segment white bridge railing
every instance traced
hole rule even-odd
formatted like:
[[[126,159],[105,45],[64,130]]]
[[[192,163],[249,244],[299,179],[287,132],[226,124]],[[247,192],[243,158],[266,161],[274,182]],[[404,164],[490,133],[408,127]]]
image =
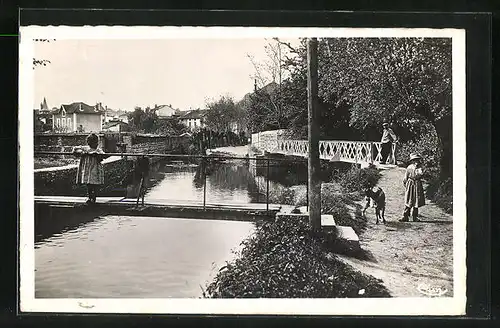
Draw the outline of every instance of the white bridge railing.
[[[352,141],[325,140],[320,142],[319,147],[321,159],[354,163],[380,163],[382,158],[382,142]],[[278,139],[275,143],[267,145],[264,150],[273,153],[277,153],[296,156],[308,156],[308,140],[296,140]],[[393,143],[391,151],[389,155],[388,162],[392,164],[396,164],[395,157],[396,144]]]

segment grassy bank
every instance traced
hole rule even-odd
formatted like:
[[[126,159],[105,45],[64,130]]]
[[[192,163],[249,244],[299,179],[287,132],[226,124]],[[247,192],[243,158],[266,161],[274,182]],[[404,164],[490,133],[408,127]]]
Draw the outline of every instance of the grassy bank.
[[[353,251],[339,240],[334,230],[317,232],[310,230],[307,219],[300,219],[296,217],[281,217],[273,221],[257,222],[256,233],[243,242],[243,249],[237,259],[222,268],[203,293],[206,298],[329,298],[356,297],[390,297],[389,293],[379,280],[359,272],[337,259],[332,253],[356,255],[362,255],[362,251]],[[338,225],[351,226],[359,234],[364,230],[366,223],[358,210],[351,216],[352,208],[356,208],[356,202],[362,198],[361,191],[364,186],[375,184],[380,176],[377,170],[353,168],[348,174],[345,181],[324,184],[322,188],[322,213],[333,215]],[[304,196],[292,188],[285,188],[278,193],[271,195],[273,202],[298,206],[306,204]]]

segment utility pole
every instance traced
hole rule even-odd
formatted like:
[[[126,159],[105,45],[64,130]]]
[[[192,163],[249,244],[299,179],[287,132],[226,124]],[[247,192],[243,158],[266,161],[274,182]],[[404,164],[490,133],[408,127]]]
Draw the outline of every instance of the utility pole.
[[[309,198],[308,202],[309,208],[309,222],[312,229],[317,230],[321,229],[321,189],[320,170],[321,168],[319,154],[319,139],[318,116],[318,66],[317,51],[318,43],[317,38],[309,38],[307,44],[307,59],[308,69],[307,73],[308,81],[307,87],[308,95],[308,139],[309,143],[308,156],[308,178]]]
[[[280,44],[278,39],[276,39],[276,41],[278,49],[278,62],[279,82],[279,86],[278,105],[279,111],[278,120],[278,124],[279,128],[281,128],[282,116],[282,79],[281,60],[281,44]]]

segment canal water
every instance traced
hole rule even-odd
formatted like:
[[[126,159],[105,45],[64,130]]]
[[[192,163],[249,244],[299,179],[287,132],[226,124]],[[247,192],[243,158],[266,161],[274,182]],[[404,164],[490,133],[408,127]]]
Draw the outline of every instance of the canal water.
[[[240,242],[251,233],[252,224],[247,222],[198,220],[167,218],[148,218],[103,216],[77,228],[57,234],[36,245],[35,297],[40,298],[186,298],[201,297],[202,290],[222,265],[233,256],[230,250],[237,250]]]
[[[233,252],[239,249],[241,241],[252,233],[254,223],[244,222],[166,218],[149,218],[109,216],[105,214],[94,216],[68,208],[53,211],[50,223],[42,217],[35,217],[36,238],[35,249],[35,298],[196,298],[202,296],[202,290],[225,262],[234,258]],[[190,200],[198,201],[203,200],[205,177],[207,202],[238,203],[265,202],[265,191],[259,188],[259,179],[246,161],[212,164],[203,170],[201,166],[181,165],[174,163],[161,163],[156,165],[145,198],[155,199]],[[285,171],[283,184],[288,184],[289,175]],[[272,189],[281,183],[273,182]]]

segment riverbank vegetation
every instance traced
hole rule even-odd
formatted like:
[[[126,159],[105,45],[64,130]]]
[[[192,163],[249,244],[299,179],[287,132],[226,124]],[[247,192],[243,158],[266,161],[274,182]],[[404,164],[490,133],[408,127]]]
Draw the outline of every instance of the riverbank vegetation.
[[[213,282],[209,284],[203,294],[207,298],[335,298],[358,297],[390,297],[389,293],[379,280],[361,273],[337,259],[329,253],[336,236],[334,232],[313,232],[308,226],[307,219],[299,219],[295,217],[281,217],[272,222],[264,221],[257,222],[255,234],[243,242],[243,250],[238,258],[220,269]]]
[[[373,188],[377,183],[380,178],[380,174],[378,170],[372,166],[367,168],[362,169],[355,166],[353,166],[350,170],[336,177],[337,181],[342,188],[344,192],[359,192],[366,188]]]
[[[374,187],[378,182],[381,176],[379,171],[375,167],[361,168],[353,165],[351,168],[341,170],[336,172],[328,182],[322,183],[321,192],[321,196],[322,206],[321,213],[333,215],[337,224],[339,225],[352,227],[358,235],[365,229],[366,222],[362,217],[359,207],[364,198],[363,189]],[[299,207],[307,205],[307,193],[305,185],[276,188],[271,189],[269,195],[270,203],[289,205]]]

